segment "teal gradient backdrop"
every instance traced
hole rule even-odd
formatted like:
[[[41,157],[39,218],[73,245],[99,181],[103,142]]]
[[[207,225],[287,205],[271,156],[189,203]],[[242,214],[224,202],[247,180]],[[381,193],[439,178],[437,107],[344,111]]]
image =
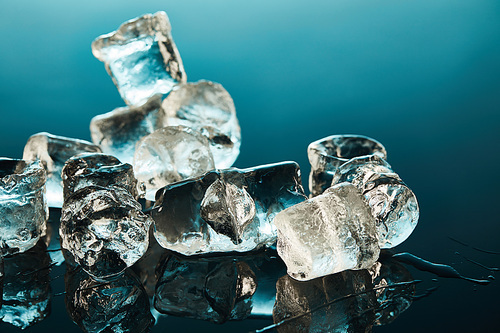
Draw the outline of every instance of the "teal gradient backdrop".
[[[403,1],[390,0],[284,1],[151,1],[23,1],[3,0],[0,11],[1,46],[0,50],[0,156],[20,157],[28,136],[41,131],[90,140],[89,123],[92,117],[124,105],[102,64],[92,56],[90,45],[95,36],[113,31],[124,21],[148,12],[165,10],[170,17],[173,36],[181,54],[189,81],[204,79],[220,82],[233,96],[242,130],[241,154],[235,165],[242,167],[294,159],[301,165],[305,184],[310,171],[305,148],[310,142],[331,134],[354,133],[373,137],[386,145],[389,162],[417,195],[422,210],[419,225],[410,239],[398,248],[435,261],[451,263],[458,260],[454,253],[458,246],[446,237],[451,236],[489,248],[500,249],[498,208],[500,181],[500,2],[496,0],[437,0]],[[450,282],[437,295],[419,302],[393,324],[379,331],[412,332],[451,330],[466,331],[491,331],[494,319],[488,314],[492,306],[498,311],[499,288],[495,286],[474,290],[472,285]],[[498,257],[480,257],[490,266],[498,265]],[[67,322],[67,316],[58,309],[53,315]]]

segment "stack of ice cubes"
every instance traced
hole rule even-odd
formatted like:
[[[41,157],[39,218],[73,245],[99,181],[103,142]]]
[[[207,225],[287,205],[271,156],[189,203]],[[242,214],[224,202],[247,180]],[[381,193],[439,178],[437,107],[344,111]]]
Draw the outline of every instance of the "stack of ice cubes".
[[[90,124],[92,142],[41,133],[31,136],[24,149],[23,160],[0,160],[0,210],[6,218],[0,225],[0,250],[4,253],[28,250],[44,233],[48,207],[62,207],[60,235],[64,254],[93,278],[105,279],[122,273],[142,257],[148,248],[150,226],[154,225],[154,237],[161,247],[187,256],[229,252],[247,252],[277,243],[278,253],[287,266],[289,275],[298,280],[309,280],[342,271],[368,269],[376,263],[381,249],[391,248],[403,242],[415,228],[419,213],[415,195],[387,163],[387,152],[382,144],[368,137],[356,135],[333,135],[309,144],[308,155],[311,164],[310,185],[311,196],[308,200],[302,187],[299,164],[292,162],[284,162],[243,169],[231,168],[240,153],[241,133],[233,99],[222,85],[208,81],[188,82],[179,52],[172,38],[170,22],[165,12],[156,12],[127,21],[114,32],[98,37],[92,44],[93,54],[104,64],[126,105],[107,113],[95,116]],[[150,207],[150,215],[144,213],[144,207]]]
[[[130,106],[118,108],[108,113],[96,116],[92,119],[90,127],[93,142],[101,147],[103,152],[116,156],[125,162],[132,163],[138,180],[138,187],[140,195],[154,201],[156,191],[164,186],[174,182],[201,175],[215,168],[230,168],[239,154],[241,135],[233,100],[227,91],[220,84],[204,80],[193,83],[186,83],[186,75],[179,52],[172,38],[170,22],[165,12],[156,12],[125,22],[117,31],[99,37],[92,44],[93,54],[103,62],[124,100]]]
[[[419,213],[416,197],[385,160],[387,155],[384,147],[378,142],[365,136],[347,135],[334,135],[309,144],[308,152],[312,168],[310,179],[310,188],[312,195],[310,199],[280,212],[273,221],[278,229],[278,253],[286,263],[289,275],[299,280],[307,280],[351,269],[367,269],[373,266],[377,260],[381,248],[391,248],[403,242],[411,233],[417,224]]]

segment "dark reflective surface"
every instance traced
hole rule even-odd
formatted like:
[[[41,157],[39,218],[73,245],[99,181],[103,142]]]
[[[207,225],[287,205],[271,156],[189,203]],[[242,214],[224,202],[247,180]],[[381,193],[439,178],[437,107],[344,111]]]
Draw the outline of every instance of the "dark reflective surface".
[[[60,210],[51,208],[48,235],[29,251],[4,258],[3,301],[0,313],[4,322],[0,324],[2,332],[16,331],[15,326],[37,332],[49,326],[63,322],[74,321],[67,329],[78,330],[77,325],[85,332],[160,332],[174,325],[193,330],[306,332],[369,332],[389,328],[402,314],[412,311],[412,304],[432,298],[436,287],[458,278],[465,288],[479,281],[484,287],[494,280],[493,275],[480,281],[465,277],[450,265],[433,263],[407,253],[382,252],[376,264],[369,270],[347,271],[303,282],[295,280],[286,274],[286,267],[273,248],[247,253],[186,257],[164,249],[152,238],[147,253],[140,261],[120,275],[109,279],[97,280],[85,272],[67,257],[67,261],[57,266],[63,256],[57,248]],[[468,259],[481,269],[479,262]],[[446,279],[438,284],[438,277]],[[493,273],[497,268],[487,267]]]

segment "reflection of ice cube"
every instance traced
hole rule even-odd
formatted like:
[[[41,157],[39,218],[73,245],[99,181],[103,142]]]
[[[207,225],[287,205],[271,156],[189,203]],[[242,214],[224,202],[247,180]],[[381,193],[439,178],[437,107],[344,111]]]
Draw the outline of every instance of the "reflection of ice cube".
[[[358,271],[347,271],[303,282],[295,280],[286,275],[278,280],[276,286],[277,290],[276,301],[273,311],[273,319],[275,323],[281,323],[277,328],[278,332],[360,332],[370,332],[374,319],[373,310],[377,305],[374,291],[368,291],[373,287],[370,274],[365,270]]]
[[[152,214],[155,221],[155,236],[161,246],[186,255],[201,253],[236,251],[244,252],[272,244],[276,241],[276,229],[273,223],[275,214],[306,199],[301,183],[299,166],[294,162],[283,162],[246,169],[232,169],[210,171],[202,176],[171,184],[159,190]],[[215,197],[216,188],[231,188],[236,194],[220,193]],[[249,221],[243,225],[238,234],[238,226],[231,223],[240,218]],[[245,201],[238,203],[242,206],[237,208],[226,202],[232,198]],[[220,222],[226,223],[229,228],[217,228]],[[224,214],[228,219],[223,219]]]
[[[187,81],[180,55],[172,38],[170,22],[165,12],[158,12],[133,19],[122,24],[117,31],[98,37],[92,44],[92,49],[94,56],[104,63],[108,72],[125,102],[130,105],[135,105],[143,103],[156,93],[167,94],[175,84]]]
[[[50,279],[50,268],[51,262],[44,242],[41,239],[34,247],[23,253],[18,253],[12,256],[5,258],[5,273],[3,289],[3,295],[4,303],[0,310],[0,317],[4,321],[22,329],[29,327],[45,319],[50,313],[51,296]]]
[[[31,162],[13,159],[0,158],[0,215],[2,218],[0,225],[0,254],[15,252],[23,252],[34,246],[37,242],[46,233],[46,221],[48,217],[48,210],[45,195],[45,191],[46,173],[39,161]]]
[[[368,137],[359,135],[334,135],[321,139],[311,143],[308,148],[308,157],[311,164],[311,171],[309,181],[309,187],[312,195],[315,196],[324,192],[331,184],[333,176],[338,167],[352,158],[361,156],[372,155],[377,155],[383,159],[387,159],[387,154],[383,145],[377,141]]]
[[[256,290],[257,286],[256,276],[248,264],[242,261],[237,261],[229,257],[222,257],[206,259],[192,259],[170,256],[166,260],[159,271],[160,275],[156,288],[154,306],[160,312],[165,314],[212,321],[222,323],[228,320],[242,320],[249,316],[252,308],[252,297]]]
[[[67,311],[76,324],[85,332],[91,333],[98,332],[149,332],[154,323],[154,319],[150,311],[149,299],[140,282],[132,271],[127,270],[119,278],[104,282],[95,280],[79,268],[66,271],[65,284],[66,293],[65,300]]]
[[[393,284],[414,281],[413,277],[406,267],[398,262],[390,256],[382,256],[379,260],[369,271],[372,276],[374,288],[379,288],[375,291],[377,298],[378,306],[375,312],[375,325],[379,326],[389,324],[395,320],[399,315],[410,307],[415,293],[415,283],[401,284],[396,286],[386,287]]]
[[[288,274],[298,280],[307,280],[351,269],[362,269],[372,267],[379,255],[379,250],[374,218],[368,205],[359,190],[354,185],[343,183],[329,189],[323,194],[291,207],[277,214],[273,221],[278,229],[278,242],[277,247],[278,253],[287,265]]]
[[[132,265],[142,257],[148,248],[148,231],[153,220],[142,212],[140,204],[124,189],[117,187],[106,188],[98,186],[87,186],[77,191],[67,198],[62,208],[60,232],[62,248],[70,252],[73,256],[75,261],[79,264],[91,275],[102,278],[118,274]]]
[[[181,125],[193,128],[206,136],[209,140],[216,168],[224,169],[230,167],[238,157],[241,137],[241,130],[236,115],[234,103],[230,95],[220,84],[208,81],[200,81],[195,83],[187,83],[176,86],[170,94],[166,97],[162,103],[162,108],[165,113],[165,125],[172,126]]]
[[[161,95],[155,95],[149,99],[146,103],[136,106],[130,106],[118,108],[110,112],[94,117],[91,121],[90,127],[92,139],[95,144],[99,145],[104,153],[114,155],[123,162],[132,164],[136,143],[143,137],[163,127],[163,113],[160,109],[161,105]]]
[[[416,196],[392,169],[386,161],[375,155],[354,158],[343,164],[338,168],[333,178],[332,184],[344,182],[349,182],[358,187],[363,193],[376,219],[376,220],[380,248],[391,248],[396,246],[406,240],[416,227],[419,216],[419,210]]]
[[[162,128],[142,138],[137,144],[134,159],[134,171],[137,178],[140,193],[145,195],[147,200],[154,200],[156,191],[160,188],[168,184],[185,179],[198,176],[215,168],[212,155],[210,150],[208,140],[198,132],[190,128],[182,126],[173,126]]]
[[[47,172],[47,198],[48,206],[53,207],[62,207],[63,199],[63,187],[61,177],[61,172],[66,160],[77,154],[89,152],[92,153],[97,153],[101,152],[100,148],[90,142],[82,140],[53,135],[48,133],[38,133],[29,138],[25,146],[23,156],[23,160],[40,160]]]

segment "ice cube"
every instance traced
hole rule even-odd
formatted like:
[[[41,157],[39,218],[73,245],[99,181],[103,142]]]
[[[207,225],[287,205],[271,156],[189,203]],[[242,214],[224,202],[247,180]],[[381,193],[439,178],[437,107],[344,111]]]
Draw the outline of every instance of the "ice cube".
[[[95,57],[105,63],[105,67],[119,91],[124,101],[129,105],[136,105],[144,103],[152,96],[158,93],[167,94],[176,83],[186,82],[186,76],[180,55],[171,35],[171,26],[166,13],[161,11],[154,14],[147,14],[123,23],[117,31],[98,37],[92,44],[92,51]]]
[[[95,144],[100,146],[103,152],[114,156],[123,162],[132,164],[135,150],[136,143],[143,137],[164,126],[164,113],[160,109],[161,107],[162,95],[153,95],[146,103],[136,106],[130,106],[118,108],[112,111],[95,117],[91,120],[90,127],[92,140]]]
[[[62,177],[64,185],[64,195],[65,201],[72,194],[78,190],[87,186],[94,185],[105,187],[119,187],[128,191],[134,198],[138,198],[137,187],[137,181],[135,178],[132,166],[126,163],[121,163],[118,159],[113,156],[102,154],[93,154],[79,154],[69,159],[66,163],[62,171]]]
[[[0,256],[8,253],[19,252],[23,252],[33,247],[46,232],[46,221],[48,217],[48,210],[45,195],[46,172],[39,161],[32,162],[14,159],[0,158],[0,215],[2,219],[0,223]]]
[[[256,276],[247,263],[227,257],[200,259],[181,258],[174,256],[170,256],[165,261],[159,272],[160,277],[155,291],[154,306],[161,313],[171,315],[212,321],[218,323],[222,323],[228,320],[243,320],[250,314],[252,307],[251,299],[257,288]]]
[[[104,282],[96,280],[78,267],[76,270],[68,270],[65,279],[65,287],[66,291],[65,302],[67,311],[76,324],[85,332],[91,333],[98,332],[149,332],[154,323],[154,319],[150,311],[150,305],[148,297],[142,286],[133,272],[127,269],[120,278]]]
[[[276,324],[281,323],[277,327],[277,332],[370,332],[374,319],[373,309],[377,304],[374,292],[369,290],[373,287],[370,274],[365,270],[358,271],[347,271],[303,282],[297,281],[286,275],[279,279],[276,286],[277,290],[276,301],[273,312],[273,320]]]
[[[40,160],[47,172],[47,198],[48,206],[53,207],[62,207],[63,201],[63,188],[61,176],[61,172],[65,162],[71,157],[77,154],[89,152],[90,153],[97,153],[101,152],[99,147],[87,141],[54,135],[45,132],[32,135],[28,140],[24,148],[23,160]]]
[[[377,155],[383,159],[387,159],[387,154],[383,145],[377,141],[368,137],[359,135],[334,135],[312,142],[308,147],[308,157],[311,164],[311,171],[309,179],[309,188],[313,197],[324,192],[331,185],[333,177],[337,168],[351,158],[368,155]]]
[[[230,183],[226,183],[218,179],[209,186],[206,191],[200,206],[200,212],[202,219],[206,221],[217,233],[226,235],[231,239],[233,243],[237,244],[241,242],[241,237],[244,231],[253,220],[256,213],[255,203],[244,187],[240,188]]]
[[[173,126],[160,129],[142,138],[137,144],[134,159],[134,170],[138,181],[139,191],[141,195],[145,195],[146,199],[150,200],[154,200],[156,191],[160,188],[168,184],[185,179],[198,176],[215,168],[212,154],[210,150],[208,140],[198,132],[190,128],[183,126]]]
[[[375,225],[375,220],[367,203],[359,190],[350,183],[342,183],[330,188],[323,194],[291,207],[277,214],[273,221],[278,229],[278,240],[277,247],[278,253],[287,266],[288,274],[298,280],[307,280],[351,269],[363,269],[370,268],[377,260],[380,252]]]
[[[276,229],[273,224],[274,217],[277,213],[306,199],[301,183],[299,166],[294,162],[283,162],[240,170],[235,168],[211,171],[198,178],[194,178],[166,186],[158,191],[152,214],[155,224],[155,236],[161,246],[186,255],[201,253],[236,251],[245,252],[276,242]],[[218,188],[225,188],[224,193],[216,193]],[[235,193],[228,194],[228,188]],[[250,219],[253,214],[255,208],[254,218]]]
[[[181,125],[190,127],[200,132],[208,138],[210,143],[210,147],[213,155],[216,168],[222,169],[230,167],[238,157],[241,140],[241,132],[237,117],[233,100],[230,95],[223,86],[217,83],[202,80],[195,83],[189,83],[181,84],[175,87],[162,103],[162,107],[165,114],[165,125],[172,126]]]
[[[25,329],[45,319],[50,313],[51,300],[50,271],[51,263],[47,248],[44,242],[41,239],[35,246],[23,253],[18,253],[5,258],[4,266],[5,272],[3,288],[3,298],[4,304],[0,308],[0,318],[4,321],[22,329]]]
[[[130,194],[127,190],[117,187],[103,187],[92,185],[78,190],[68,197],[62,208],[60,234],[62,248],[71,253],[75,261],[88,273],[97,278],[104,278],[119,274],[132,265],[142,257],[148,248],[148,234],[152,219],[141,211],[141,206]]]
[[[356,186],[361,190],[367,201],[376,220],[380,248],[391,248],[398,245],[408,238],[415,228],[417,224],[419,216],[419,212],[418,203],[415,195],[401,179],[397,174],[392,171],[391,167],[386,161],[375,155],[354,158],[343,164],[338,168],[331,183],[334,184],[345,182],[350,182]]]

